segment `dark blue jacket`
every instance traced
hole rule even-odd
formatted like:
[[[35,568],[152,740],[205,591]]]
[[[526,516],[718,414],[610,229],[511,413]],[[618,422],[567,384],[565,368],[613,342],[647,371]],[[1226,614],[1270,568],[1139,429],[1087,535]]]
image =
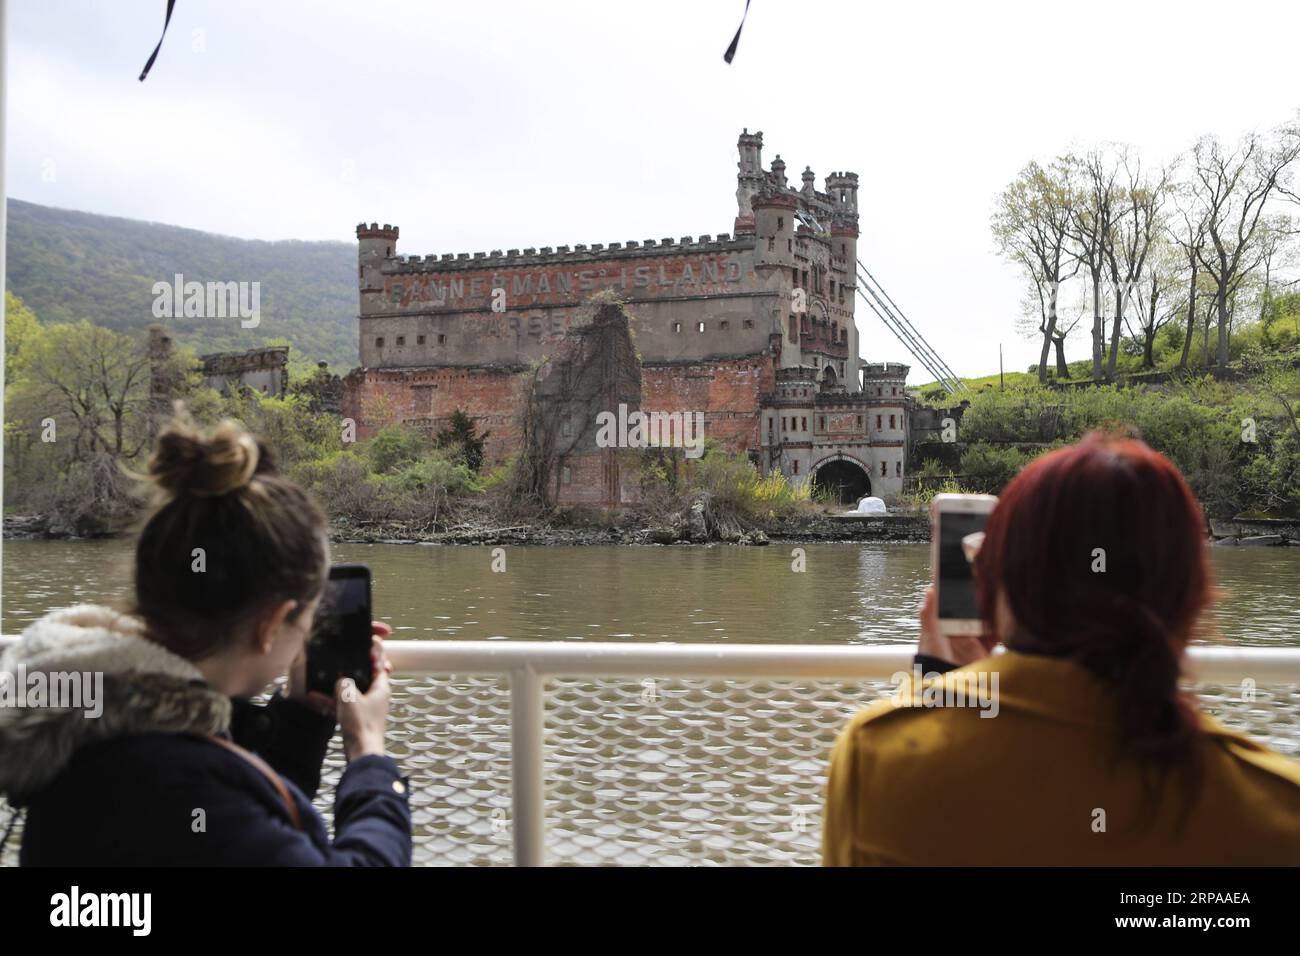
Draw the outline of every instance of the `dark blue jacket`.
[[[297,703],[275,696],[265,708],[237,700],[230,729],[233,740],[256,752],[279,773],[298,808],[303,830],[294,829],[289,810],[277,788],[246,759],[203,737],[161,733],[138,734],[82,744],[52,783],[28,798],[19,863],[26,866],[173,865],[410,866],[412,847],[408,785],[392,758],[368,755],[349,763],[335,793],[333,821],[335,838],[331,844],[325,823],[310,802],[319,786],[322,762],[336,723]]]

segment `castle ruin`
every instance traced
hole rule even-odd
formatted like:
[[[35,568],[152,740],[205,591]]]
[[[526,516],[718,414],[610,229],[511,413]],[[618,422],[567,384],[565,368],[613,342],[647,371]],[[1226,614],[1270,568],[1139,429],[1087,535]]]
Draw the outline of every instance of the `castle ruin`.
[[[361,365],[345,379],[344,415],[357,420],[360,438],[395,420],[433,434],[460,408],[490,433],[487,458],[502,461],[519,448],[521,417],[535,365],[553,356],[574,325],[590,319],[592,296],[609,289],[627,305],[641,373],[640,409],[647,412],[703,413],[706,437],[733,452],[747,454],[765,474],[779,470],[796,483],[814,479],[848,502],[868,493],[891,498],[903,487],[911,399],[904,392],[907,365],[861,361],[855,314],[859,177],[851,172],[832,172],[819,192],[813,170],[805,168],[798,188],[789,184],[779,155],[764,169],[761,134],[744,131],[738,140],[737,212],[732,233],[595,244],[404,257],[398,254],[399,228],[375,223],[357,225]],[[560,502],[617,505],[636,495],[626,482],[584,481],[579,461],[564,469]]]

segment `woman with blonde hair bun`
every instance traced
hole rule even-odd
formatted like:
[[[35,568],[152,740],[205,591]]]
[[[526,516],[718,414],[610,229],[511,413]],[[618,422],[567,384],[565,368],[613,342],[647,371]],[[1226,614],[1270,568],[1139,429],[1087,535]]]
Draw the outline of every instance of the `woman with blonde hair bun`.
[[[268,448],[233,421],[203,435],[182,412],[159,436],[146,473],[157,498],[140,531],[135,551],[134,600],[126,612],[89,604],[54,611],[36,623],[0,659],[0,672],[103,674],[101,713],[65,708],[0,708],[0,792],[26,812],[20,856],[22,865],[410,865],[411,823],[406,781],[383,747],[390,689],[380,638],[389,628],[374,624],[373,681],[367,693],[308,694],[305,689],[305,644],[328,577],[329,557],[326,518],[313,498],[278,472]],[[338,725],[348,763],[336,789],[333,841],[311,800],[319,786],[325,750]],[[249,701],[287,672],[288,683],[262,707]]]

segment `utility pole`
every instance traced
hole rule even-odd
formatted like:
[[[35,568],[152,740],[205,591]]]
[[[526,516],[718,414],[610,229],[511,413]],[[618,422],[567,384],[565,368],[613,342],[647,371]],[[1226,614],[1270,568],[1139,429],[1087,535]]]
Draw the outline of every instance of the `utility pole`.
[[[1004,390],[1005,385],[1004,380],[1003,365],[1002,344],[999,342],[999,368],[1000,390]]]

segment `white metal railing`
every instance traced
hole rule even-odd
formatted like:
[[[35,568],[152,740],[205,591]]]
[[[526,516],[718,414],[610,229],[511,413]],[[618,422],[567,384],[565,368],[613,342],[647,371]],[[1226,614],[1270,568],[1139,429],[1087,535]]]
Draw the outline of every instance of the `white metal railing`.
[[[552,674],[632,677],[650,674],[688,677],[747,677],[849,679],[886,679],[911,667],[916,645],[686,644],[584,642],[388,640],[384,647],[396,671],[414,673],[500,673],[532,671],[539,675]],[[1283,683],[1300,682],[1300,647],[1197,646],[1188,649],[1190,678],[1199,681],[1234,682],[1245,679]]]
[[[512,780],[515,864],[530,867],[544,863],[545,789],[543,766],[545,714],[543,688],[547,676],[747,678],[863,680],[886,679],[910,669],[915,649],[912,645],[866,646],[570,643],[566,642],[483,642],[387,641],[385,647],[396,672],[431,674],[508,674],[511,688]],[[1196,647],[1189,650],[1191,677],[1198,681],[1237,683],[1248,679],[1260,684],[1300,682],[1300,648]]]
[[[641,815],[625,828],[652,842],[646,820],[655,808],[629,810],[611,755],[640,748],[643,725],[651,735],[665,724],[663,714],[628,729],[629,692],[619,681],[636,683],[710,681],[726,688],[713,696],[692,697],[701,687],[675,692],[673,720],[708,724],[714,737],[692,746],[713,756],[693,763],[682,779],[710,772],[720,750],[774,751],[774,739],[811,720],[817,732],[799,735],[799,761],[824,760],[824,748],[844,717],[867,702],[861,693],[817,682],[881,682],[910,669],[915,645],[864,646],[766,645],[389,640],[384,644],[399,679],[395,697],[406,710],[393,716],[407,751],[402,760],[424,764],[431,784],[439,784],[457,764],[457,751],[502,749],[508,736],[510,835],[516,865],[542,865],[546,858],[548,719],[551,736],[587,755],[568,767],[572,777],[616,778],[603,786],[620,815]],[[1200,685],[1300,685],[1300,648],[1196,647],[1189,650],[1189,676]],[[1251,707],[1250,714],[1268,724],[1258,733],[1300,741],[1300,694],[1294,693]],[[508,711],[504,686],[477,684],[446,697],[451,682],[428,679],[436,675],[488,675],[508,681]],[[464,789],[484,791],[486,776],[497,786],[504,767],[488,752]],[[798,698],[799,710],[782,709],[794,686],[819,688]],[[711,726],[732,721],[746,728],[747,736],[727,736]],[[749,778],[775,774],[781,760],[773,758]],[[800,798],[806,803],[816,788],[808,778],[800,781]],[[778,693],[759,690],[755,682],[780,682],[788,688]],[[605,754],[581,746],[604,734]],[[559,685],[568,698],[548,697],[548,681]],[[752,722],[760,714],[784,717],[755,728]],[[447,723],[432,711],[456,710],[458,718]],[[762,827],[747,829],[747,842],[763,839]],[[487,744],[471,745],[470,740],[484,737],[488,726],[495,737]],[[592,818],[591,799],[575,817]],[[807,858],[811,841],[804,839],[800,851]],[[678,765],[694,759],[675,752]],[[444,748],[438,755],[428,749],[441,741]],[[743,765],[743,753],[730,769]]]

